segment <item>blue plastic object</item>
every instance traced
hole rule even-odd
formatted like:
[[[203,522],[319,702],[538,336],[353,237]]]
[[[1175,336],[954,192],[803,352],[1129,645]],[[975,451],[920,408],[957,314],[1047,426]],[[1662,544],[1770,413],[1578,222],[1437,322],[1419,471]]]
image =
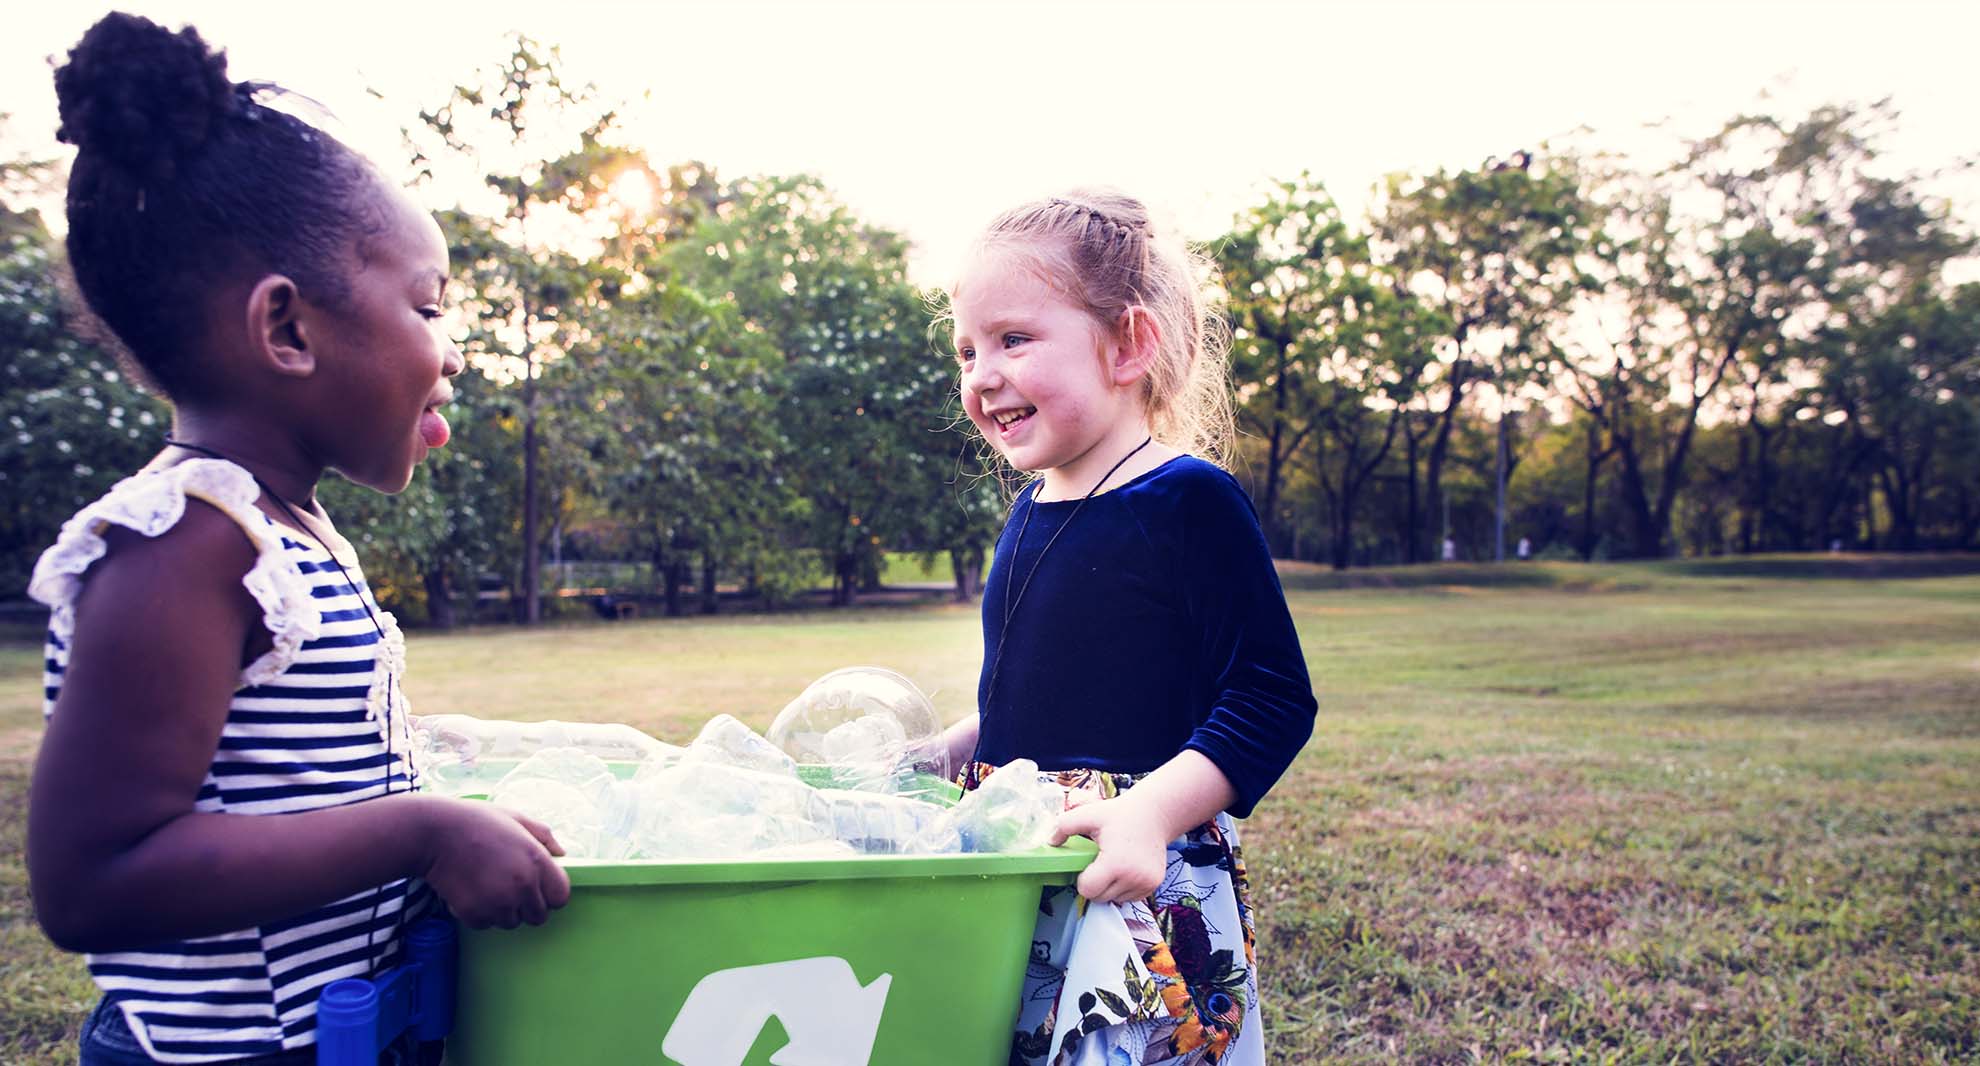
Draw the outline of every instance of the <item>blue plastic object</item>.
[[[411,1033],[420,1044],[444,1039],[453,1029],[458,947],[456,930],[451,920],[430,917],[413,927],[407,935],[407,962],[375,979],[345,979],[329,983],[320,994],[317,1012],[317,1066],[376,1066],[382,1052],[403,1034]]]

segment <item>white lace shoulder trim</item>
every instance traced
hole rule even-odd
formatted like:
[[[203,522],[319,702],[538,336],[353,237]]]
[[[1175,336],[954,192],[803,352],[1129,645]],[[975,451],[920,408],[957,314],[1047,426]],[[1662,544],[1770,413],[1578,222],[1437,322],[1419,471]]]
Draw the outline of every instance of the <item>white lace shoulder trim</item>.
[[[404,635],[392,612],[378,608],[375,616],[380,638],[376,653],[376,664],[366,700],[366,717],[391,729],[394,719],[403,730],[410,712],[401,690],[396,693],[400,704],[397,715],[393,713],[395,689],[404,673],[406,658]]]
[[[265,683],[287,670],[304,642],[319,635],[321,621],[308,582],[281,542],[280,530],[266,521],[255,505],[261,491],[248,471],[225,460],[201,458],[126,478],[64,523],[55,543],[38,558],[27,590],[30,597],[51,609],[51,628],[60,641],[70,642],[74,627],[74,605],[86,572],[108,549],[102,534],[114,524],[149,537],[160,536],[183,517],[188,496],[208,502],[232,518],[255,545],[258,559],[243,577],[243,585],[263,611],[263,621],[273,640],[272,648],[244,669],[239,680],[243,687]]]

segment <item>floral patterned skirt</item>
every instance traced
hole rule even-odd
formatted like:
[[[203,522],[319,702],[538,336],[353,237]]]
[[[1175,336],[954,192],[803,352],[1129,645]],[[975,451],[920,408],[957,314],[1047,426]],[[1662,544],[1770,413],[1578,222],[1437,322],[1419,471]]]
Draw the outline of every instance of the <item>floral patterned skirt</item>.
[[[1232,819],[1221,814],[1169,843],[1165,877],[1152,897],[1124,904],[1096,904],[1083,900],[1071,886],[1047,889],[1042,895],[1010,1058],[1011,1066],[1264,1066],[1263,1035],[1259,1020],[1253,920],[1241,850]],[[1070,769],[1041,775],[1067,790],[1069,807],[1078,793],[1106,800],[1131,787],[1140,775]],[[978,783],[995,768],[979,764],[971,777]]]

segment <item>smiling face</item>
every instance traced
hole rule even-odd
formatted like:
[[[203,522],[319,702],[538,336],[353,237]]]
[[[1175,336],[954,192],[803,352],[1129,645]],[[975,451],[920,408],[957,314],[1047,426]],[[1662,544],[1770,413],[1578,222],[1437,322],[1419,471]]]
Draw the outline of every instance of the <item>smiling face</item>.
[[[1121,380],[1119,343],[1080,304],[1046,278],[1033,259],[1017,248],[990,248],[978,254],[952,296],[962,406],[980,433],[1017,469],[1044,473],[1043,499],[1061,499],[1084,495],[1104,472],[1147,434],[1147,421],[1134,379]]]
[[[320,393],[334,408],[339,430],[321,447],[326,464],[358,483],[392,494],[405,488],[417,463],[448,439],[449,427],[438,409],[452,398],[450,377],[462,371],[464,358],[440,325],[448,262],[446,243],[434,221],[400,191],[380,189],[376,206],[383,224],[364,238],[347,305],[325,316],[318,365],[332,387]]]

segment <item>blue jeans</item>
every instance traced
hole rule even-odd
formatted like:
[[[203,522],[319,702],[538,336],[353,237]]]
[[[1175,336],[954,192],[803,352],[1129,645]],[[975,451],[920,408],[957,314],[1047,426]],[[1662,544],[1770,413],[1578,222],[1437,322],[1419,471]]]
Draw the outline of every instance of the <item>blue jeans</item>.
[[[153,1066],[155,1061],[147,1055],[130,1029],[122,1011],[109,996],[99,1002],[85,1022],[81,1033],[79,1066]],[[439,1061],[439,1045],[420,1046],[405,1038],[386,1049],[379,1059],[380,1066],[429,1066]],[[275,1054],[228,1061],[226,1066],[316,1066],[317,1048],[311,1046]]]

